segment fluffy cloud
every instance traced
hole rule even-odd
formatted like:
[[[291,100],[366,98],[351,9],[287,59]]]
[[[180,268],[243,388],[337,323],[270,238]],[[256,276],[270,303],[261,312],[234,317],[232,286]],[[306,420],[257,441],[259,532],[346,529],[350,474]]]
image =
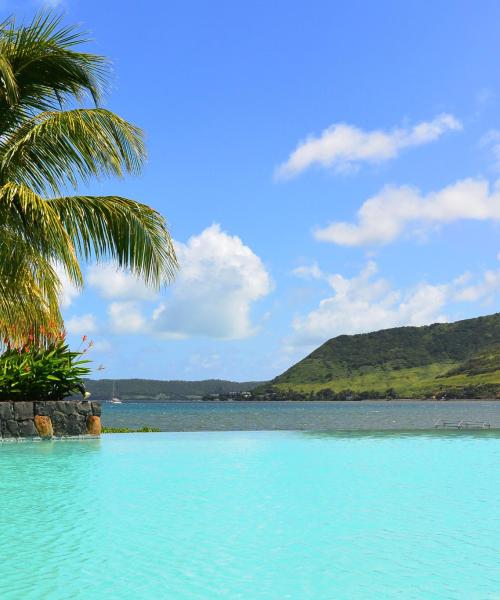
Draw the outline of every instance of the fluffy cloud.
[[[322,275],[332,288],[333,294],[319,302],[319,306],[304,316],[297,316],[292,323],[294,332],[289,342],[290,348],[301,346],[316,345],[332,337],[343,334],[355,334],[404,325],[421,325],[449,320],[444,310],[450,303],[487,300],[500,290],[500,271],[488,271],[480,277],[476,283],[470,283],[474,276],[465,274],[448,283],[436,285],[421,283],[408,290],[394,290],[387,280],[378,276],[377,265],[371,260],[358,275],[350,279],[339,274]]]
[[[145,331],[147,327],[147,321],[142,312],[138,302],[131,301],[125,302],[112,302],[108,308],[108,314],[110,318],[111,326],[112,330],[116,333],[130,334]]]
[[[55,272],[56,272],[61,284],[61,288],[59,297],[60,303],[63,308],[67,308],[73,303],[74,299],[80,296],[81,290],[72,283],[63,267],[60,265],[54,265]]]
[[[167,291],[167,299],[158,305],[149,315],[141,302],[155,300],[159,295],[145,286],[140,279],[110,263],[89,266],[86,281],[103,297],[114,301],[108,305],[109,324],[112,331],[119,334],[142,333],[178,338],[197,336],[234,339],[246,337],[254,333],[255,329],[251,322],[250,313],[253,302],[266,295],[271,290],[271,280],[260,258],[236,236],[231,236],[221,230],[217,224],[190,238],[186,244],[174,242],[181,269],[175,281]]]
[[[89,267],[86,280],[91,287],[95,288],[102,297],[109,299],[144,300],[152,300],[157,297],[157,293],[152,289],[147,287],[143,281],[129,272],[118,268],[113,263],[106,263],[102,264],[95,264]]]
[[[112,349],[112,345],[110,341],[104,338],[103,338],[95,340],[93,348],[93,352],[98,353],[106,353],[111,351]]]
[[[397,128],[390,131],[364,131],[356,127],[341,123],[332,125],[323,131],[319,137],[311,136],[297,146],[286,161],[277,168],[276,173],[277,178],[287,178],[295,176],[315,164],[325,167],[332,167],[338,171],[348,171],[363,162],[372,163],[380,163],[396,157],[402,149],[413,146],[417,146],[434,141],[448,131],[461,129],[462,125],[455,117],[449,114],[441,114],[432,121],[420,123],[411,128]]]
[[[88,313],[83,315],[78,316],[74,316],[70,318],[65,320],[65,327],[67,331],[71,334],[80,335],[87,335],[94,332],[98,330],[96,318],[93,314]]]
[[[315,344],[337,335],[360,333],[404,324],[419,325],[433,321],[443,321],[447,319],[441,312],[446,300],[445,289],[441,286],[422,285],[406,294],[393,290],[388,282],[382,278],[376,278],[377,268],[375,262],[369,262],[359,275],[349,279],[337,274],[325,276],[335,294],[319,302],[319,307],[305,316],[296,317],[293,322],[295,344]]]
[[[495,294],[500,288],[500,270],[487,270],[479,281],[473,284],[467,286],[465,285],[456,290],[455,295],[455,301],[474,302],[481,301],[484,303],[488,303],[492,301]],[[467,283],[470,279],[470,275],[466,274],[462,280],[463,284]]]
[[[236,236],[231,236],[221,230],[219,225],[212,225],[199,234],[190,238],[186,244],[176,243],[176,250],[181,268],[177,278],[171,289],[171,297],[155,310],[153,318],[152,328],[155,332],[174,337],[203,336],[230,339],[242,338],[252,335],[255,331],[250,316],[252,304],[269,293],[271,289],[271,279],[260,258]]]
[[[346,246],[358,246],[376,244],[386,244],[395,240],[409,227],[413,225],[421,232],[429,228],[459,220],[500,220],[500,193],[497,189],[490,191],[488,181],[474,179],[465,179],[436,192],[423,195],[415,188],[387,186],[380,193],[364,202],[357,214],[357,223],[335,222],[314,232],[316,239]]]
[[[323,277],[323,273],[319,267],[317,263],[312,263],[314,264],[300,266],[293,269],[292,273],[296,276],[305,279],[320,279]]]

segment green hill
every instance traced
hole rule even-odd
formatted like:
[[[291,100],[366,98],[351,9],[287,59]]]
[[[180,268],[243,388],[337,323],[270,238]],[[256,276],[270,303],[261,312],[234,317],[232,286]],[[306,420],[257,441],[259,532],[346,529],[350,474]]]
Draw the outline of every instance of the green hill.
[[[225,394],[249,391],[261,382],[234,382],[216,379],[197,381],[189,381],[173,380],[169,381],[140,379],[117,379],[115,382],[116,394],[123,402],[170,401],[191,399],[213,394]],[[92,395],[92,399],[105,401],[111,399],[113,388],[113,380],[109,379],[87,380],[85,384],[87,389]]]
[[[500,312],[493,315],[444,324],[437,324],[421,327],[401,327],[364,334],[339,336],[328,341],[298,363],[269,383],[277,393],[290,391],[329,397],[336,394],[345,397],[350,393],[363,397],[442,397],[495,397],[500,390]]]

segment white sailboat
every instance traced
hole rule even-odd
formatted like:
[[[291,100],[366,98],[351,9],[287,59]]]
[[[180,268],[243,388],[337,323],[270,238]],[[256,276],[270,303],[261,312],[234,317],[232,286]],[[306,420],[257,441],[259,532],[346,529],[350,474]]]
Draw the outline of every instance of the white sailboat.
[[[121,399],[117,396],[116,391],[116,383],[113,379],[113,385],[112,396],[109,402],[113,404],[120,404],[122,403]]]

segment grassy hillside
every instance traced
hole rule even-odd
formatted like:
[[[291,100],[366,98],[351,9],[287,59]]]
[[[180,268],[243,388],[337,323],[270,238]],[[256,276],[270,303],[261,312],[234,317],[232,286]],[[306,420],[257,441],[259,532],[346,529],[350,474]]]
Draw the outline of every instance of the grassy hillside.
[[[270,383],[277,390],[291,390],[309,393],[327,389],[337,392],[348,390],[355,392],[375,392],[381,396],[389,391],[399,397],[427,397],[435,395],[474,396],[495,396],[500,389],[500,314],[444,324],[436,324],[424,327],[401,327],[365,334],[338,337],[330,340]]]
[[[261,382],[234,382],[216,379],[199,381],[180,381],[174,380],[170,381],[137,379],[121,379],[115,381],[116,389],[116,394],[123,401],[157,401],[182,400],[212,394],[221,394],[233,392],[242,392],[250,390],[257,386]],[[92,394],[92,399],[99,400],[109,400],[112,394],[113,380],[107,379],[99,380],[86,380],[86,389]]]

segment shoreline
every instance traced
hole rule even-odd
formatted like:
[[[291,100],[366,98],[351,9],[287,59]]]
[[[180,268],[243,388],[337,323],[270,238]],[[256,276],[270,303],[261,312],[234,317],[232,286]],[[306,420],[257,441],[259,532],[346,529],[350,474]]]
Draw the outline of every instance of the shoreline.
[[[102,400],[98,400],[102,405],[109,406],[119,406],[131,404],[245,404],[282,403],[307,404],[315,403],[324,404],[328,403],[335,404],[381,403],[414,402],[436,403],[465,402],[500,402],[500,398],[455,398],[445,399],[408,398],[392,399],[371,399],[349,400],[291,400],[283,399],[275,400],[271,399],[259,400],[195,400],[191,399],[185,400],[125,400],[118,404]]]

